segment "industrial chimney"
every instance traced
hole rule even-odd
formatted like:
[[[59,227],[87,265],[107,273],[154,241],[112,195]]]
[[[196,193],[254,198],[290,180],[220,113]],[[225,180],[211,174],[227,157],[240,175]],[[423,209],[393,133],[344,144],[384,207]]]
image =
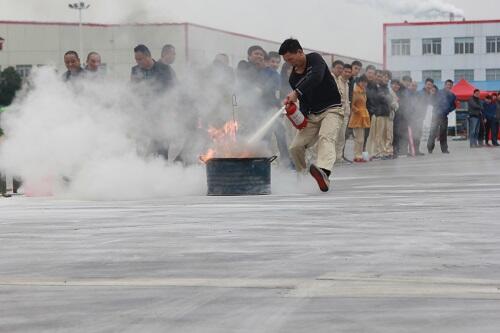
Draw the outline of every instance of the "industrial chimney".
[[[450,22],[454,22],[455,20],[455,14],[452,12],[450,12],[449,17]]]

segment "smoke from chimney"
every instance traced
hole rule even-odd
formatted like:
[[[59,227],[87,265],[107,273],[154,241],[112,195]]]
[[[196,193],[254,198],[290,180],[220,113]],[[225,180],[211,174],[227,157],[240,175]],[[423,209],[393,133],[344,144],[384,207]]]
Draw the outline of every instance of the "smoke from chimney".
[[[356,3],[366,5],[386,11],[397,15],[412,16],[416,18],[445,18],[450,17],[450,21],[452,13],[453,18],[460,17],[464,17],[464,11],[456,6],[441,0],[351,0]]]

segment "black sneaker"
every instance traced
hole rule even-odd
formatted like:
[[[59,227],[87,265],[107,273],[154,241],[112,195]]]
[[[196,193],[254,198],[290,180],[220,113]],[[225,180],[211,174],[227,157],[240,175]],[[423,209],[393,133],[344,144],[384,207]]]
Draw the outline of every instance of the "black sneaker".
[[[311,176],[315,179],[318,184],[319,187],[322,192],[328,192],[330,183],[329,179],[325,172],[313,164],[310,167],[310,172]]]

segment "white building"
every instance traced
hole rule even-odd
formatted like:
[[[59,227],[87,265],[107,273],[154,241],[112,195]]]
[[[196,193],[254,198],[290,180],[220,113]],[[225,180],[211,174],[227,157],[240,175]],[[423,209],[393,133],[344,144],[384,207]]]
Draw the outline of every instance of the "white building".
[[[384,67],[395,72],[396,76],[409,75],[416,81],[422,81],[429,77],[439,81],[450,79],[457,81],[463,78],[469,81],[495,81],[500,80],[500,20],[468,21],[462,21],[401,23],[392,23],[384,24],[383,30],[384,38]]]
[[[277,50],[281,43],[245,35],[188,23],[166,23],[162,24],[134,24],[124,25],[102,24],[84,24],[82,29],[83,51],[82,58],[91,51],[98,51],[102,56],[102,60],[109,71],[121,77],[127,77],[130,73],[130,68],[135,64],[133,49],[137,44],[146,44],[153,53],[154,58],[159,58],[162,46],[166,44],[173,44],[176,48],[177,57],[174,68],[181,77],[186,65],[195,66],[207,66],[218,53],[227,53],[234,68],[240,60],[247,58],[246,52],[249,46],[258,44],[268,51]],[[79,50],[78,24],[70,23],[46,22],[24,22],[0,21],[0,67],[14,66],[25,78],[34,67],[49,64],[56,66],[60,70],[64,72],[63,55],[67,50]],[[335,59],[351,62],[357,58],[338,55],[326,52],[321,52],[329,65]],[[373,62],[360,59],[365,65],[372,64],[379,65]]]

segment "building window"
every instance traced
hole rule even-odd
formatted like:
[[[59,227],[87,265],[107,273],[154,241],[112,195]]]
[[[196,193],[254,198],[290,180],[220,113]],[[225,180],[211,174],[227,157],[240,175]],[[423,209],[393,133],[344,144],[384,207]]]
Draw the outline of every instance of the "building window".
[[[411,77],[411,72],[409,71],[392,71],[392,79],[395,80],[401,80],[404,76],[408,76]]]
[[[423,71],[422,72],[422,81],[427,80],[425,79],[430,78],[437,82],[438,82],[442,81],[442,77],[441,70],[425,70]]]
[[[392,40],[392,56],[409,56],[410,54],[410,39],[396,39]]]
[[[474,70],[471,70],[468,69],[464,70],[455,70],[455,81],[459,81],[462,79],[464,79],[468,81],[474,81]]]
[[[489,81],[500,81],[500,68],[496,68],[498,69],[486,69],[486,80]]]
[[[473,54],[474,52],[474,38],[472,37],[464,37],[462,38],[455,38],[455,54]]]
[[[500,53],[500,36],[495,36],[493,37],[487,37],[486,40],[486,52],[489,53]]]
[[[437,55],[441,55],[441,39],[439,38],[434,38],[430,39],[423,39],[422,42],[422,51],[423,55],[430,54]]]
[[[16,70],[19,75],[24,79],[28,78],[31,72],[32,66],[33,65],[16,65]]]

